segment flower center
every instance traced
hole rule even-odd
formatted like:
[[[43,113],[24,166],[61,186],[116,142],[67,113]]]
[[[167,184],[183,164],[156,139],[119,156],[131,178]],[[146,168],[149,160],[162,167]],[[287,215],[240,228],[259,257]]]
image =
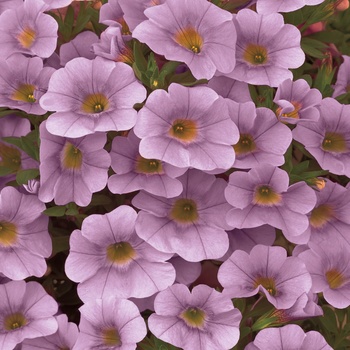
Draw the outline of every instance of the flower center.
[[[342,286],[346,280],[342,273],[340,272],[336,269],[331,269],[327,271],[325,275],[328,283],[331,289],[336,289]]]
[[[32,46],[36,38],[36,33],[33,29],[29,27],[25,27],[17,36],[17,39],[20,44],[23,48],[28,49]]]
[[[125,46],[121,51],[121,52],[117,57],[115,60],[117,62],[122,62],[131,65],[134,63],[134,56],[132,51],[129,47]]]
[[[11,96],[12,100],[16,101],[20,101],[30,103],[35,103],[36,101],[35,97],[34,96],[35,86],[30,84],[20,84]]]
[[[75,146],[69,142],[66,142],[62,152],[62,161],[61,163],[63,168],[66,169],[76,170],[80,170],[83,162],[83,155],[81,151]]]
[[[206,318],[206,313],[202,310],[196,307],[190,307],[185,310],[180,314],[180,318],[182,318],[185,322],[187,326],[194,328],[201,328],[204,326]]]
[[[198,217],[199,217],[196,204],[193,200],[185,198],[181,198],[181,199],[176,200],[170,212],[170,218],[180,223],[191,223],[197,221]]]
[[[255,204],[263,206],[272,206],[276,205],[280,203],[282,199],[281,195],[273,190],[273,188],[267,185],[261,185],[263,186],[258,186],[255,191],[253,200],[253,204]]]
[[[10,222],[4,221],[0,221],[0,246],[7,247],[9,247],[15,244],[17,240],[17,229],[16,225]]]
[[[260,277],[262,276],[255,278],[254,288],[256,288],[260,285],[264,287],[267,290],[270,295],[275,296],[277,292],[275,282],[273,278],[265,277]]]
[[[203,40],[201,36],[197,31],[196,29],[190,26],[191,27],[184,28],[179,30],[175,33],[174,40],[180,45],[198,55],[201,51],[203,46]]]
[[[12,331],[25,326],[28,322],[22,313],[14,313],[4,317],[4,329],[8,331]]]
[[[328,204],[322,204],[312,210],[310,218],[310,225],[314,228],[320,228],[333,219],[335,215],[334,216],[334,211],[332,207]]]
[[[91,94],[89,95],[85,98],[81,108],[84,112],[92,114],[100,113],[106,110],[108,110],[109,106],[109,102],[108,98],[104,95],[100,93],[94,93],[96,94]]]
[[[107,247],[107,259],[117,265],[124,265],[128,263],[133,260],[136,256],[136,252],[129,242],[118,242],[113,244],[112,244]]]
[[[141,157],[143,156],[138,156],[136,161],[136,165],[135,169],[137,173],[150,174],[159,173],[163,173],[162,165],[161,161],[160,161],[156,159],[148,159]]]
[[[103,341],[106,346],[120,346],[121,344],[121,338],[118,332],[115,328],[110,328],[102,330],[102,335]]]
[[[344,135],[339,133],[327,132],[322,143],[322,147],[324,151],[339,153],[345,153],[349,151],[348,148]]]
[[[248,44],[245,49],[243,55],[243,59],[247,62],[253,65],[261,65],[267,63],[268,59],[268,56],[267,49],[263,46],[255,44]]]
[[[8,169],[8,174],[16,173],[21,167],[21,154],[19,150],[14,147],[6,145],[6,144],[0,142],[0,166]]]
[[[277,110],[276,113],[278,117],[285,117],[297,119],[300,119],[299,112],[299,111],[302,107],[302,106],[299,102],[293,101],[291,102],[294,107],[294,109],[292,112],[286,113],[281,113],[282,108],[280,106]]]
[[[237,144],[233,145],[236,155],[244,155],[250,153],[252,153],[255,149],[256,151],[256,145],[254,141],[252,136],[248,134],[242,134],[241,133],[240,138]]]
[[[172,126],[169,131],[169,134],[173,137],[186,142],[190,142],[196,139],[198,131],[197,130],[197,126],[195,122],[191,120],[183,119],[178,119],[173,122]]]

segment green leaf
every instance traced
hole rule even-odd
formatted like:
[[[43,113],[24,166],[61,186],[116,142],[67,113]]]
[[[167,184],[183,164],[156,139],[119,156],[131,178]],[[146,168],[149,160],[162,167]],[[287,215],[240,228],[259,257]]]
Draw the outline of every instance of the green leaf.
[[[16,180],[19,185],[27,184],[29,180],[34,179],[38,176],[39,176],[39,169],[26,169],[24,170],[19,170],[16,175]]]
[[[14,173],[14,170],[13,169],[2,166],[0,166],[0,176],[6,176]]]
[[[302,162],[298,164],[293,167],[292,172],[294,174],[300,174],[308,170],[309,168],[310,161],[307,160],[307,161]]]
[[[64,206],[56,206],[49,208],[42,212],[48,216],[53,217],[60,217],[64,216],[66,211],[66,207]]]
[[[337,322],[337,320],[334,312],[330,307],[324,306],[326,307],[323,307],[324,314],[321,318],[320,316],[320,321],[325,328],[329,331],[333,332],[334,333],[338,333]]]
[[[303,37],[301,41],[301,47],[305,53],[306,54],[312,57],[322,59],[326,57],[326,55],[321,51],[327,49],[327,45],[321,42],[314,39],[311,39],[307,37]]]
[[[142,49],[142,45],[138,40],[134,40],[133,47],[133,52],[135,63],[137,67],[140,72],[146,72],[148,64],[147,60],[146,60]]]

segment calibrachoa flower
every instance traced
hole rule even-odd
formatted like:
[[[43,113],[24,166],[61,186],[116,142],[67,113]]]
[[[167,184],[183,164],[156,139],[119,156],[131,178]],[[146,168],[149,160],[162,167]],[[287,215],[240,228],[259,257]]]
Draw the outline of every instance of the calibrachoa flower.
[[[41,140],[40,149],[40,180],[39,199],[44,202],[49,202],[54,199],[55,203],[59,205],[63,205],[70,202],[74,202],[81,206],[87,206],[91,201],[92,193],[100,191],[106,186],[108,177],[108,171],[111,161],[108,152],[103,149],[107,139],[105,133],[97,133],[75,139],[67,138],[51,135],[46,129],[47,122],[43,122],[40,126],[40,136]]]
[[[15,54],[6,60],[0,59],[0,106],[19,109],[29,113],[40,115],[46,114],[47,110],[42,108],[39,104],[39,100],[46,90],[51,76],[56,69],[49,67],[43,67],[43,62],[41,58],[37,57],[30,58],[20,54]]]
[[[45,11],[49,10],[54,9],[65,7],[71,4],[74,0],[42,0],[45,4]]]
[[[16,9],[14,8],[18,7],[23,4],[23,0],[1,0],[0,3],[0,14],[6,10],[11,9]]]
[[[37,282],[12,281],[5,284],[0,285],[0,348],[3,350],[11,350],[25,339],[30,339],[49,335],[55,333],[58,327],[57,322],[53,316],[57,311],[58,306],[55,300],[45,292],[44,288]]]
[[[321,191],[315,191],[317,197],[317,201],[315,207],[308,215],[310,224],[307,230],[301,235],[292,240],[293,243],[304,244],[310,241],[318,243],[324,240],[331,241],[335,238],[339,239],[344,244],[350,249],[350,189],[345,188],[342,186],[327,179],[325,186]]]
[[[133,132],[142,139],[140,145],[140,153],[142,157],[161,160],[180,168],[193,167],[201,170],[230,169],[235,159],[235,155],[232,145],[238,141],[238,131],[236,125],[231,121],[225,100],[208,87],[200,86],[189,88],[176,84],[171,84],[167,92],[161,89],[153,91],[149,96],[144,107],[139,112],[139,116]]]
[[[236,171],[230,175],[228,186],[225,191],[225,196],[227,200],[234,208],[229,211],[226,217],[227,221],[232,227],[243,228],[257,227],[264,224],[268,224],[274,227],[281,229],[288,240],[303,233],[307,229],[309,222],[307,215],[314,207],[316,202],[316,196],[313,189],[307,186],[305,182],[299,182],[289,186],[289,177],[286,171],[270,165],[260,165],[247,172]]]
[[[238,103],[231,101],[227,101],[231,120],[237,125],[240,135],[239,141],[233,147],[235,151],[236,157],[234,164],[234,168],[246,169],[255,167],[261,164],[269,164],[277,166],[284,164],[284,154],[287,150],[292,140],[292,134],[289,128],[278,121],[275,115],[270,109],[264,108],[255,108],[254,102]]]
[[[317,123],[308,123],[298,124],[293,131],[293,138],[303,144],[307,150],[312,154],[323,169],[328,170],[334,174],[350,176],[350,124],[349,120],[350,106],[341,104],[333,98],[325,98],[321,103],[319,107],[320,113],[320,118]]]
[[[139,153],[139,145],[140,141],[131,130],[127,137],[116,137],[113,139],[111,153],[112,164],[111,165],[116,174],[109,177],[108,182],[108,188],[113,193],[127,193],[142,189],[150,193],[160,196],[168,198],[179,196],[183,189],[182,183],[174,178],[183,174],[187,170],[178,168],[156,159],[147,159],[142,157]]]
[[[229,245],[226,230],[232,228],[225,223],[225,215],[230,207],[224,197],[224,189],[227,183],[222,179],[216,179],[215,176],[206,174],[197,170],[189,170],[179,178],[184,188],[180,196],[170,199],[155,196],[142,191],[133,198],[132,204],[141,210],[136,221],[136,231],[139,236],[160,251],[171,253],[176,253],[187,261],[196,262],[206,259],[217,259],[224,255]]]
[[[343,94],[349,91],[350,91],[350,56],[342,55],[343,61],[343,62],[339,67],[339,69],[337,75],[337,79],[335,85],[333,86],[334,90],[332,97],[334,98]]]
[[[90,60],[94,59],[96,56],[92,50],[92,45],[98,42],[99,38],[94,32],[88,31],[83,31],[77,35],[74,39],[60,46],[60,62],[61,66],[65,66],[68,62],[75,58],[82,57],[86,58]]]
[[[232,21],[232,14],[204,0],[167,0],[164,4],[148,8],[143,13],[149,18],[137,26],[132,33],[133,37],[145,43],[155,52],[164,56],[169,60],[185,62],[188,66],[195,78],[199,79],[203,78],[208,79],[212,78],[217,70],[223,73],[228,73],[232,71],[235,66],[236,34],[235,28]]]
[[[122,34],[125,36],[130,38],[131,33],[127,23],[125,22],[124,15],[123,11],[119,3],[119,0],[110,0],[102,6],[100,10],[100,15],[99,19],[100,23],[102,23],[109,26],[117,26],[121,27]]]
[[[306,80],[300,79],[294,82],[290,79],[288,79],[278,86],[274,100],[273,100],[279,107],[276,112],[279,119],[283,122],[291,124],[295,124],[306,121],[314,122],[318,121],[320,113],[316,106],[318,106],[322,100],[322,96],[319,90],[315,89],[311,89]]]
[[[27,339],[23,341],[22,346],[22,350],[36,350],[41,349],[48,350],[67,349],[65,350],[73,349],[75,343],[77,339],[79,332],[78,328],[76,324],[72,322],[68,322],[68,319],[66,315],[62,314],[55,317],[58,324],[58,328],[57,332],[51,335],[45,337],[41,336],[35,339]]]
[[[301,35],[299,31],[295,26],[288,24],[284,24],[283,16],[277,13],[266,15],[262,15],[248,9],[244,9],[239,11],[234,19],[237,31],[236,65],[232,73],[227,74],[229,77],[252,84],[265,85],[276,87],[287,79],[292,79],[292,74],[287,68],[297,68],[303,64],[305,59],[305,55],[300,46]]]
[[[26,119],[20,117],[13,114],[11,114],[1,118],[0,138],[0,167],[2,170],[2,175],[0,178],[0,190],[9,182],[15,180],[17,172],[22,169],[38,168],[38,162],[31,158],[24,152],[15,146],[1,140],[4,137],[19,137],[27,135],[30,131],[30,122]]]
[[[240,81],[236,80],[223,76],[215,76],[208,82],[208,86],[215,91],[221,96],[225,98],[228,98],[236,102],[241,103],[251,101],[251,98],[248,86],[248,84]]]
[[[96,55],[104,58],[110,60],[117,62],[123,62],[132,65],[134,61],[133,51],[126,43],[124,37],[122,35],[120,27],[108,27],[105,31],[101,33],[101,38],[99,42],[93,44],[92,49],[95,54]]]
[[[310,350],[332,350],[324,338],[319,332],[311,331],[304,333],[303,329],[297,325],[292,324],[277,328],[268,328],[260,331],[255,338],[254,342],[248,344],[245,348],[245,350],[264,350],[268,349],[273,350],[287,349]]]
[[[26,278],[33,275],[39,277],[43,276],[47,269],[45,258],[50,256],[52,249],[52,245],[48,230],[48,217],[40,213],[47,208],[35,195],[26,195],[19,193],[14,187],[5,187],[0,193],[0,272],[6,276],[14,280],[18,280]]]
[[[22,5],[4,12],[0,15],[0,45],[1,47],[0,56],[7,57],[15,53],[21,53],[33,56],[38,56],[44,58],[50,57],[56,48],[57,40],[57,33],[58,25],[55,19],[49,15],[43,13],[46,4],[40,0],[25,0]]]
[[[249,254],[243,251],[239,250],[234,251],[230,258],[223,263],[219,269],[218,276],[219,283],[224,287],[223,293],[232,298],[250,297],[260,292],[264,293],[270,303],[279,309],[287,309],[291,307],[303,293],[309,292],[311,285],[311,277],[302,260],[296,257],[287,257],[287,253],[284,248],[276,246],[272,247],[261,245],[256,245]]]
[[[186,286],[181,284],[176,284],[161,292],[157,296],[154,304],[156,313],[149,317],[148,324],[151,332],[159,339],[186,350],[196,349],[200,350],[229,349],[236,345],[239,339],[239,324],[242,317],[238,309],[235,309],[230,299],[213,289],[205,285],[199,285],[194,287],[190,293]]]
[[[119,0],[118,2],[124,14],[125,21],[126,21],[131,32],[134,30],[137,25],[144,21],[148,19],[144,13],[145,9],[149,7],[158,5],[163,4],[166,0],[135,0],[131,1],[127,0]]]
[[[266,15],[276,12],[292,12],[305,6],[306,5],[310,6],[320,4],[325,0],[296,0],[292,1],[284,0],[257,0],[256,7],[258,13]]]
[[[74,350],[98,349],[103,350],[131,350],[136,349],[136,343],[140,342],[145,337],[147,333],[145,322],[141,316],[138,309],[135,304],[128,300],[118,299],[111,297],[95,300],[84,304],[80,309],[81,317],[79,326],[80,332]]]
[[[350,256],[348,247],[344,247],[342,243],[335,238],[330,245],[328,239],[317,244],[309,242],[310,249],[300,253],[298,257],[303,260],[312,278],[312,292],[317,293],[322,292],[325,299],[330,305],[340,309],[347,308],[350,304]]]
[[[48,92],[40,100],[41,106],[46,109],[56,111],[48,118],[47,125],[48,131],[55,135],[77,138],[97,131],[128,130],[136,124],[137,112],[133,108],[134,104],[143,101],[146,97],[146,90],[136,79],[131,67],[123,63],[115,63],[98,57],[92,61],[85,58],[76,58],[68,62],[65,67],[60,69],[53,74],[50,80]]]
[[[70,240],[70,253],[67,259],[65,268],[68,277],[75,282],[81,282],[78,287],[78,294],[84,302],[100,298],[104,298],[112,295],[121,298],[135,297],[140,298],[147,297],[170,286],[175,281],[175,270],[170,263],[165,262],[172,255],[159,252],[147,244],[136,235],[134,227],[137,214],[133,208],[123,205],[104,215],[91,215],[84,220],[81,231],[77,230],[73,231]]]

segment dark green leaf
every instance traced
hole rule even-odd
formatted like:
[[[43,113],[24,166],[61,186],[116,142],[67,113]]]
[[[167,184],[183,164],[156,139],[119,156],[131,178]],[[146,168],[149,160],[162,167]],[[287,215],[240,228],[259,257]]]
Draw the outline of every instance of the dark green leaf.
[[[19,185],[27,184],[29,180],[34,179],[38,176],[39,176],[39,169],[26,169],[24,170],[19,170],[16,175],[16,180]]]
[[[47,216],[58,217],[64,216],[66,211],[66,207],[64,206],[55,206],[50,208],[49,208],[44,211],[43,213],[47,215]]]
[[[53,256],[62,251],[66,251],[69,250],[69,242],[70,236],[58,236],[56,237],[52,237],[52,243],[53,247],[52,256]]]

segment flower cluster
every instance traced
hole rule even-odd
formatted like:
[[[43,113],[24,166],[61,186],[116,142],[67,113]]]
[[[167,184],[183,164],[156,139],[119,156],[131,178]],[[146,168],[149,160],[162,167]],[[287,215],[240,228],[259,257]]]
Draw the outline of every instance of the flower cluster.
[[[333,38],[335,33],[345,32],[344,43],[350,34],[350,27],[343,24],[340,2],[333,0],[132,0],[75,1],[71,0],[0,0],[0,348],[5,350],[64,349],[141,350],[175,347],[186,350],[273,349],[341,349],[350,347],[346,308],[350,308],[350,64],[349,49]],[[315,21],[323,20],[323,33],[313,34]]]

